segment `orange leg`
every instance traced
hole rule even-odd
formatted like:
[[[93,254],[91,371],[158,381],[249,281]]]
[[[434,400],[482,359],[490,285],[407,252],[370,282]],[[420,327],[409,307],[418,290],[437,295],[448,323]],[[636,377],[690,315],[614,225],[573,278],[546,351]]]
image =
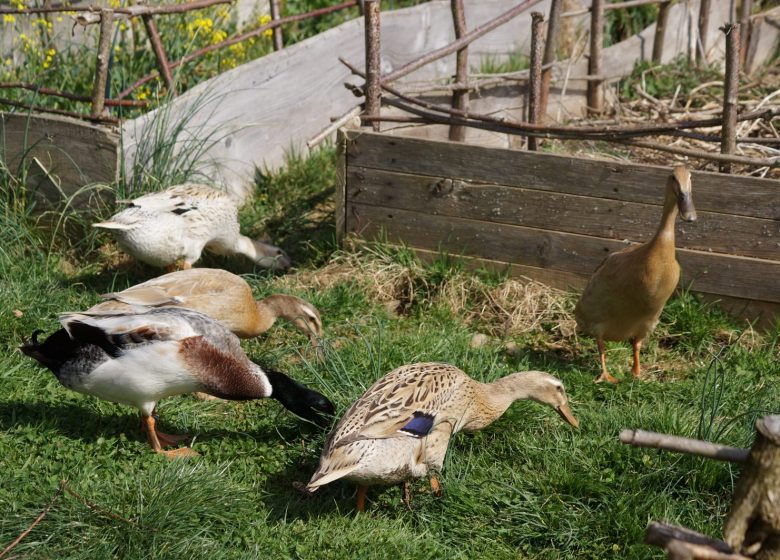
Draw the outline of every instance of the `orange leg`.
[[[365,512],[365,500],[368,489],[368,486],[364,485],[358,485],[357,497],[356,510],[359,512]]]
[[[640,350],[642,342],[640,339],[632,339],[633,355],[633,362],[632,373],[634,378],[639,379],[641,374],[640,359]]]
[[[402,502],[407,509],[411,511],[411,490],[410,485],[408,481],[404,481],[401,485],[402,497]]]
[[[142,416],[142,422],[143,428],[146,433],[149,440],[150,444],[155,452],[164,454],[170,458],[189,456],[197,456],[198,453],[187,447],[179,448],[171,450],[164,450],[162,442],[164,441],[166,445],[171,445],[171,436],[157,432],[155,425],[156,423],[153,416]]]
[[[441,497],[443,493],[441,485],[438,477],[434,475],[430,477],[430,483],[433,494],[437,497]]]
[[[604,381],[611,383],[617,383],[618,379],[612,376],[608,371],[606,367],[605,346],[603,339],[597,337],[597,342],[600,358],[601,367],[602,371],[599,377],[595,381],[595,383],[600,383]]]

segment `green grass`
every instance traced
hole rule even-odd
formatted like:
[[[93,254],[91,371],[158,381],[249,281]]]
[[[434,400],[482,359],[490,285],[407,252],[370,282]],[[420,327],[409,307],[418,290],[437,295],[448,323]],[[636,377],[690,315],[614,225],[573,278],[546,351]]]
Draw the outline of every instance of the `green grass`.
[[[326,360],[315,362],[305,336],[282,324],[260,339],[243,343],[251,358],[284,371],[330,396],[340,413],[380,375],[401,364],[424,360],[449,361],[484,381],[530,367],[549,371],[563,379],[582,429],[572,430],[548,409],[528,402],[516,403],[501,420],[479,434],[454,436],[443,472],[444,497],[433,498],[424,481],[415,482],[412,511],[403,508],[397,488],[372,488],[367,515],[354,515],[354,487],[338,481],[306,499],[291,487],[294,481],[306,481],[316,467],[325,433],[296,419],[275,402],[201,402],[188,395],[166,399],[158,408],[164,431],[193,434],[200,458],[175,463],[154,455],[143,438],[135,410],[71,392],[14,348],[36,328],[55,329],[58,312],[86,308],[106,291],[123,288],[156,274],[153,269],[115,264],[98,250],[80,251],[35,225],[22,191],[11,188],[9,173],[0,180],[0,388],[0,549],[17,537],[49,502],[62,479],[96,509],[65,493],[13,553],[26,558],[180,558],[184,557],[251,558],[660,558],[662,554],[641,544],[644,527],[653,519],[679,523],[718,536],[740,470],[734,465],[622,446],[616,437],[623,427],[638,427],[744,446],[751,444],[755,416],[778,411],[780,327],[760,336],[686,292],[672,301],[642,355],[653,380],[606,386],[592,383],[598,368],[594,341],[560,334],[551,320],[528,332],[511,331],[507,337],[520,348],[510,356],[498,338],[479,350],[468,347],[474,332],[501,333],[500,320],[472,312],[484,303],[483,293],[508,281],[498,274],[470,274],[450,259],[423,266],[406,250],[381,246],[334,254],[330,192],[334,181],[333,150],[328,148],[309,159],[293,158],[289,169],[259,177],[255,202],[241,214],[244,229],[255,234],[267,228],[298,263],[299,271],[280,277],[244,270],[239,262],[207,258],[204,262],[243,271],[259,296],[281,290],[308,298],[324,313]],[[614,373],[627,377],[630,357],[627,345],[611,344],[607,356]],[[452,307],[451,287],[467,286],[464,307]],[[383,300],[398,296],[400,313],[388,312]],[[110,238],[91,236],[81,242],[96,248]],[[393,288],[385,297],[375,284],[380,282]],[[562,296],[566,309],[571,309],[575,295]]]

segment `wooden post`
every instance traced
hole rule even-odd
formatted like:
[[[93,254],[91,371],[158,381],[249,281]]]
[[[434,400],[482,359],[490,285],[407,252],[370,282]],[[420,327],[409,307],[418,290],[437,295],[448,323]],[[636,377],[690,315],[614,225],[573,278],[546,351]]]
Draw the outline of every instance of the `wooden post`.
[[[539,111],[540,119],[544,120],[546,116],[548,103],[550,85],[552,77],[552,70],[551,63],[556,60],[556,54],[557,42],[560,25],[560,17],[562,12],[563,0],[551,0],[550,12],[548,20],[546,36],[542,61],[544,68],[542,72],[541,94]]]
[[[278,51],[283,49],[283,43],[282,30],[280,26],[273,28],[273,42],[274,50]],[[278,20],[280,16],[279,0],[270,0],[269,4],[270,6],[270,10],[271,20],[274,21]]]
[[[379,116],[381,101],[381,89],[380,85],[381,77],[380,42],[380,0],[365,0],[365,50],[366,60],[365,107],[364,114],[368,116]],[[380,121],[372,121],[372,127],[374,131],[379,131]]]
[[[532,12],[531,51],[531,64],[528,89],[529,93],[528,104],[528,122],[532,124],[538,124],[540,115],[541,89],[541,73],[543,41],[542,36],[544,20],[543,14],[539,12]],[[528,150],[533,151],[537,151],[537,139],[532,136],[528,136]]]
[[[113,32],[113,21],[114,13],[112,9],[101,9],[100,14],[100,26],[97,58],[96,65],[95,81],[93,86],[91,116],[98,117],[102,115],[105,107],[105,93],[107,78],[111,44]]]
[[[591,8],[590,51],[588,70],[589,76],[599,76],[601,73],[601,60],[603,44],[604,16],[604,0],[593,0]],[[603,80],[599,79],[589,78],[587,88],[587,97],[588,113],[592,115],[601,113],[603,110]]]
[[[710,4],[710,0],[700,0],[700,7],[698,19],[698,44],[700,51],[699,61],[701,65],[707,65],[707,34],[709,26]]]
[[[465,88],[468,83],[468,46],[465,46],[457,51],[456,66],[456,75],[455,80],[457,84],[461,84],[464,88],[453,92],[452,101],[452,108],[468,112],[469,104],[469,90]],[[463,0],[451,0],[451,6],[456,40],[466,34],[466,26]],[[459,125],[451,125],[449,132],[449,139],[455,141],[461,142],[465,140],[466,127]]]
[[[724,96],[721,137],[721,154],[734,154],[736,145],[736,120],[738,107],[737,103],[739,79],[740,25],[728,24],[720,29],[726,34],[726,50],[725,73]],[[731,173],[732,164],[728,162],[724,162],[719,165],[720,173]]]
[[[735,551],[753,551],[759,547],[756,560],[777,560],[780,556],[780,415],[766,416],[756,422],[757,433],[755,442],[751,450],[749,461],[736,485],[732,506],[724,526],[724,539]]]
[[[671,7],[671,1],[667,0],[659,5],[659,10],[656,25],[656,30],[654,38],[652,59],[654,64],[661,64],[663,55],[666,30],[668,25],[668,20]]]
[[[750,16],[752,11],[752,0],[742,0],[740,12],[741,37],[740,50],[740,65],[742,68],[746,64],[749,42],[750,44],[751,26]]]
[[[162,44],[158,30],[151,14],[144,14],[142,18],[148,36],[158,63],[158,68],[161,76],[162,76],[168,90],[171,95],[176,95],[174,82],[168,60]]]

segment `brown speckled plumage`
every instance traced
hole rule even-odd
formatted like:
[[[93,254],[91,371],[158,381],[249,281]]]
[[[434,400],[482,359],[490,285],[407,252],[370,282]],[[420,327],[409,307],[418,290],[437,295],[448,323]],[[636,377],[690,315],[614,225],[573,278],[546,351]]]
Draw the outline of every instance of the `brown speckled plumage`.
[[[563,385],[559,380],[543,372],[518,372],[492,383],[483,384],[472,379],[461,370],[451,365],[439,363],[417,363],[395,369],[376,382],[349,408],[327,439],[318,468],[306,487],[311,491],[342,477],[362,485],[390,484],[425,475],[429,469],[441,469],[451,435],[461,430],[474,431],[485,427],[500,417],[514,400],[528,398],[554,406],[570,423],[578,423],[571,414]]]

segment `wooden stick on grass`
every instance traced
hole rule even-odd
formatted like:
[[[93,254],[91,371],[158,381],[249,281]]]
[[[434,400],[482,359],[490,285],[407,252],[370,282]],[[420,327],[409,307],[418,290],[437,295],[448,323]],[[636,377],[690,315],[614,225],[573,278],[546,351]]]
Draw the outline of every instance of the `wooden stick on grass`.
[[[620,434],[620,441],[625,444],[641,447],[649,447],[726,461],[744,463],[748,460],[749,450],[717,444],[700,440],[641,430],[625,429]]]
[[[0,559],[4,557],[14,548],[39,524],[52,508],[61,495],[66,486],[66,480],[61,480],[57,490],[46,507],[36,518],[27,529],[24,530],[16,539],[0,552]]]

